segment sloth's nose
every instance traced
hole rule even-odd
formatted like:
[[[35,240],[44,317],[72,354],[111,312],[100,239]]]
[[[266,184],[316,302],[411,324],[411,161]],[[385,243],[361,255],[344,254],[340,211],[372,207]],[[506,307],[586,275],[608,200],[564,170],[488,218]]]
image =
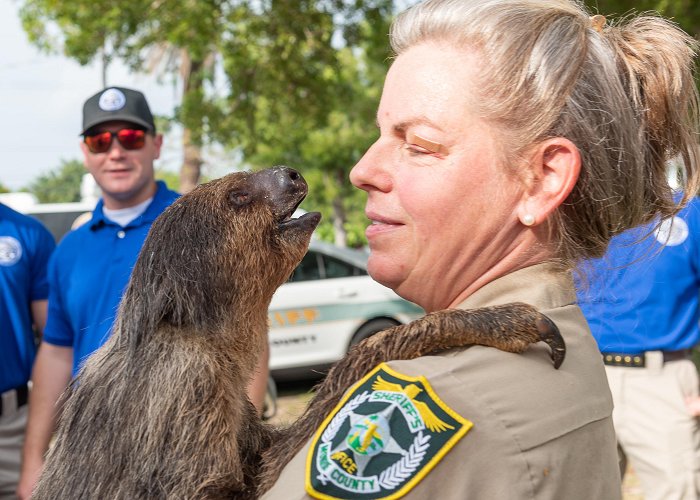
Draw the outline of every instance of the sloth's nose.
[[[291,168],[284,166],[278,166],[280,167],[275,167],[269,170],[271,177],[271,182],[279,188],[285,191],[290,189],[295,191],[300,189],[302,190],[306,189],[307,184],[302,175],[297,171]]]

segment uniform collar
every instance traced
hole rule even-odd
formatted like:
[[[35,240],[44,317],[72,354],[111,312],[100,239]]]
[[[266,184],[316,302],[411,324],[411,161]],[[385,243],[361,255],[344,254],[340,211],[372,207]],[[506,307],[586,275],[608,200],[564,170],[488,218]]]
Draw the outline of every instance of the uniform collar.
[[[547,310],[575,303],[576,299],[572,274],[568,271],[563,271],[561,266],[551,262],[546,262],[520,269],[499,278],[485,285],[470,296],[457,307],[461,309],[468,309],[505,304],[513,302],[525,302],[540,310]]]
[[[157,189],[151,202],[143,213],[124,227],[129,227],[138,226],[145,223],[152,223],[162,212],[162,208],[167,196],[168,189],[163,181],[159,180],[155,182]],[[93,212],[91,220],[89,224],[91,229],[95,229],[104,225],[115,225],[115,223],[105,217],[103,209],[104,202],[101,197]]]

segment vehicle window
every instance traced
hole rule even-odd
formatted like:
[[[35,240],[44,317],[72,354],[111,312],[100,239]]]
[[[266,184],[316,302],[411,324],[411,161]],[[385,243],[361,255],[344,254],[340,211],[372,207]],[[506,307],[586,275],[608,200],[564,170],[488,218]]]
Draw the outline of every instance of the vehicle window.
[[[300,264],[295,269],[289,281],[292,282],[315,280],[321,279],[321,274],[319,264],[319,255],[315,252],[309,251],[303,258]]]
[[[365,271],[355,266],[329,256],[322,256],[326,279],[327,278],[340,278],[345,277],[365,275]]]

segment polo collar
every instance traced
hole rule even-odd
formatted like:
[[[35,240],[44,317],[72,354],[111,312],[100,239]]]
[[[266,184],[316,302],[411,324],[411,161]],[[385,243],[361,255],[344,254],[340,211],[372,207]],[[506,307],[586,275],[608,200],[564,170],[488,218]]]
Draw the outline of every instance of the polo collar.
[[[166,202],[168,190],[164,182],[160,180],[155,182],[157,189],[151,202],[143,213],[124,227],[136,227],[146,223],[152,223],[162,212],[162,208]],[[100,198],[93,212],[91,221],[89,223],[92,230],[96,229],[104,225],[115,225],[117,224],[105,217],[103,209],[104,201]]]

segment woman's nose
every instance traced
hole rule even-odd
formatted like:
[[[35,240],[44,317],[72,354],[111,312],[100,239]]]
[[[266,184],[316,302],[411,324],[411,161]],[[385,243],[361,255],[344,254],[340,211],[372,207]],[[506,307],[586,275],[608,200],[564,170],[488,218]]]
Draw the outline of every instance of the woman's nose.
[[[367,191],[374,190],[386,191],[390,188],[391,182],[389,171],[386,167],[386,162],[389,161],[388,154],[381,154],[379,140],[368,149],[362,157],[352,169],[349,176],[351,182],[355,187]]]

